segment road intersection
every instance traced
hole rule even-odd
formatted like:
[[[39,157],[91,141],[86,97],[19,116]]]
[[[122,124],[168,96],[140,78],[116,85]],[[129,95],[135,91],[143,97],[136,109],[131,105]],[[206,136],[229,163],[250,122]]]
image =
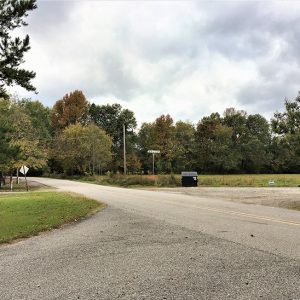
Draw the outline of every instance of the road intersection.
[[[10,245],[0,247],[0,291],[1,299],[259,299],[300,299],[300,213],[292,210],[230,202],[217,199],[210,199],[157,191],[149,191],[101,186],[71,181],[40,178],[34,178],[39,182],[66,191],[76,192],[108,204],[108,208],[98,214],[79,223]]]

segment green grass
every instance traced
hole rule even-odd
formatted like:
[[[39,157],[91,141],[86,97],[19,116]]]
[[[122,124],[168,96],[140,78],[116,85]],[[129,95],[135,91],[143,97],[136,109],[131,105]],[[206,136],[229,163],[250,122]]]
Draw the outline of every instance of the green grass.
[[[198,175],[199,182],[197,186],[214,187],[268,187],[271,179],[275,182],[275,187],[297,187],[300,183],[300,174],[257,174],[221,175]],[[181,186],[181,175],[158,175],[154,176],[150,175],[129,175],[125,176],[116,174],[112,176],[87,176],[76,179],[81,181],[104,185],[110,185],[128,187],[175,187]]]
[[[298,187],[300,184],[300,174],[246,174],[224,175],[207,175],[199,174],[198,177],[199,181],[198,186],[213,187],[268,187],[270,179],[275,181],[275,187]],[[116,174],[109,176],[67,176],[60,174],[62,175],[50,176],[55,178],[70,179],[97,184],[127,187],[181,187],[181,175],[175,174],[177,175],[129,175],[125,176],[121,174]]]
[[[81,196],[69,193],[49,192],[32,192],[32,193],[2,194],[0,197],[0,243],[10,242],[15,239],[22,238],[38,234],[39,232],[59,227],[65,223],[69,223],[94,213],[104,207],[104,205],[96,201],[87,199]]]
[[[200,175],[199,177],[201,186],[212,186],[219,187],[217,186],[242,187],[269,187],[269,181],[272,180],[275,182],[275,187],[297,187],[300,183],[300,174],[253,174],[249,175],[243,174],[241,175]]]
[[[180,176],[172,175],[129,175],[125,176],[120,174],[116,174],[111,176],[88,176],[82,177],[78,180],[82,182],[86,182],[98,184],[103,185],[107,185],[127,187],[175,187],[181,185],[181,181]]]

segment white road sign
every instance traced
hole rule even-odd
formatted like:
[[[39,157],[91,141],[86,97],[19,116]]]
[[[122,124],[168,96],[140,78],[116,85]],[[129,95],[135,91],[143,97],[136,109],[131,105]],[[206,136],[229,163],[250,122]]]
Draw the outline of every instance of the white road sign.
[[[19,173],[21,173],[25,175],[26,175],[29,169],[27,166],[23,165],[23,167],[22,165],[19,171],[21,172]]]
[[[160,150],[149,150],[146,152],[156,154],[160,153]]]

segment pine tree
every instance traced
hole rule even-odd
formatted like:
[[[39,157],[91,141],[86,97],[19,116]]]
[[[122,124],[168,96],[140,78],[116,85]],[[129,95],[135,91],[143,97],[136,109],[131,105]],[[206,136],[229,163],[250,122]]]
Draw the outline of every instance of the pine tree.
[[[11,33],[14,29],[22,26],[26,26],[28,24],[23,20],[28,14],[27,12],[36,8],[37,9],[36,0],[1,0],[0,3],[0,97],[4,98],[8,96],[5,87],[8,86],[17,85],[22,87],[29,91],[36,91],[35,87],[29,82],[36,76],[35,72],[20,68],[20,66],[24,61],[24,55],[30,48],[28,35],[27,34],[23,40],[19,37],[12,38]]]

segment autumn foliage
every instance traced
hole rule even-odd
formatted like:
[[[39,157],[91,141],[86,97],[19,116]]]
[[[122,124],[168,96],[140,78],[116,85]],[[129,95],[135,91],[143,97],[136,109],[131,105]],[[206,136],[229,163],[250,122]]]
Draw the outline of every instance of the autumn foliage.
[[[148,123],[143,123],[139,129],[133,112],[124,108],[119,104],[101,104],[89,103],[81,91],[75,90],[57,101],[52,109],[45,107],[39,101],[8,99],[0,99],[0,172],[11,174],[24,163],[31,169],[37,169],[55,173],[86,174],[123,173],[123,130],[125,126],[127,165],[128,174],[152,174],[153,156],[147,152],[151,149],[160,151],[155,157],[155,174],[178,173],[182,171],[194,170],[204,173],[300,173],[300,95],[293,101],[285,101],[285,112],[275,113],[270,123],[260,114],[251,114],[232,108],[227,109],[223,114],[213,113],[200,119],[197,124],[184,121],[175,122],[170,115],[165,114]]]
[[[89,103],[86,99],[82,91],[76,90],[75,91],[65,95],[62,99],[57,101],[53,107],[51,118],[53,126],[58,129],[62,129],[72,124],[80,123],[85,124],[87,120],[87,116],[89,109]]]

